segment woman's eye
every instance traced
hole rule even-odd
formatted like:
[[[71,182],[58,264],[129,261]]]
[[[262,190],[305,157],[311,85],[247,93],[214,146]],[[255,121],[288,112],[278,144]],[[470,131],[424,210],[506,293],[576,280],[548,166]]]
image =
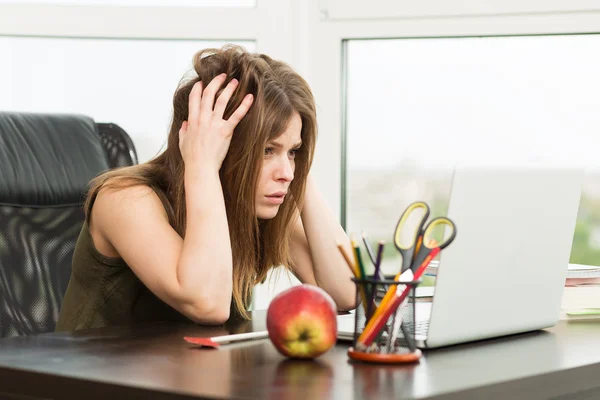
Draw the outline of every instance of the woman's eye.
[[[292,159],[296,157],[298,150],[299,149],[293,149],[295,150],[290,150],[289,153],[290,158],[292,158]]]
[[[273,153],[273,148],[267,147],[269,148],[265,148],[264,154],[267,155],[272,155]]]

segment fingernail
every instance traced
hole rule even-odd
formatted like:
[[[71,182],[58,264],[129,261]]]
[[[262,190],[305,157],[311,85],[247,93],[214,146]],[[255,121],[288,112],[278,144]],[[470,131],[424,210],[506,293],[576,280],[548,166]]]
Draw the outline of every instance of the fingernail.
[[[234,78],[235,79],[233,79],[230,81],[234,84],[237,84],[238,82],[238,80]]]

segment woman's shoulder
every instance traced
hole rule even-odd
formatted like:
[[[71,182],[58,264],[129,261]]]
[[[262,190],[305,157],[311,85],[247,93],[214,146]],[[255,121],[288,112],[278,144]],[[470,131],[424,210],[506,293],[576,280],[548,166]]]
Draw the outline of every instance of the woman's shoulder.
[[[153,189],[149,185],[138,183],[133,181],[129,182],[124,179],[120,179],[116,182],[109,180],[99,189],[98,193],[97,200],[102,197],[106,199],[125,200],[133,198],[134,199],[142,198],[148,196],[158,197]]]
[[[91,210],[95,219],[107,217],[108,218],[118,217],[122,213],[156,212],[167,216],[164,207],[158,195],[154,189],[147,185],[143,184],[120,185],[118,186],[109,184],[99,190]],[[128,182],[120,182],[120,184],[125,184]]]
[[[149,186],[144,184],[123,182],[124,181],[118,182],[118,185],[108,181],[98,192],[93,206],[97,206],[101,204],[114,204],[147,202],[152,203],[156,201],[160,201],[158,196],[154,190]]]

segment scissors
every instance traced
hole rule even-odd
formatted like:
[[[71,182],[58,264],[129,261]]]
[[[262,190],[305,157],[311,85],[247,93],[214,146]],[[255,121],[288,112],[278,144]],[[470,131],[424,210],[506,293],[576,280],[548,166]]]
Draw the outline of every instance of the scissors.
[[[449,245],[454,239],[456,235],[456,231],[454,223],[449,219],[445,217],[439,217],[432,220],[425,227],[425,223],[430,213],[430,209],[426,203],[419,201],[408,206],[401,216],[397,224],[394,235],[394,245],[402,256],[402,264],[400,274],[410,269],[414,273],[436,246],[441,250]],[[413,222],[412,231],[408,221],[416,215],[416,221]]]
[[[456,236],[456,227],[452,220],[446,217],[438,217],[429,222],[429,223],[424,229],[420,237],[421,242],[412,261],[411,269],[415,275],[417,271],[423,267],[423,263],[429,265],[429,261],[425,263],[426,260],[431,257],[435,251],[435,255],[452,243]]]
[[[393,242],[396,248],[400,253],[402,257],[402,264],[400,274],[409,269],[411,269],[415,254],[418,252],[422,238],[423,227],[430,213],[430,209],[426,203],[419,201],[411,204],[406,209],[401,215],[399,219],[394,233]],[[412,231],[409,222],[413,224]],[[411,220],[416,217],[416,221]]]
[[[433,258],[439,254],[442,249],[446,247],[456,238],[456,226],[449,218],[441,217],[434,219],[424,226],[425,221],[429,215],[429,207],[423,202],[415,202],[408,207],[400,218],[394,236],[394,244],[403,257],[401,271],[396,275],[395,280],[399,281],[404,271],[410,270],[410,277],[404,276],[405,280],[415,280],[420,278]],[[375,339],[392,313],[396,312],[408,295],[410,287],[404,284],[399,284],[394,288],[390,288],[373,316],[368,322],[358,340],[362,344],[369,346]],[[408,240],[404,241],[407,228],[407,221],[416,210],[422,210],[422,214],[418,219],[413,231],[408,231]]]

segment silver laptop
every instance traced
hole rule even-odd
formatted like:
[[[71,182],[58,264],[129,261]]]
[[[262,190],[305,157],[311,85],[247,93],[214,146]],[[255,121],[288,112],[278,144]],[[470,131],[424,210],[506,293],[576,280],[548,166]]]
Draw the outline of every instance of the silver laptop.
[[[458,164],[454,172],[447,216],[457,224],[457,236],[453,243],[441,253],[432,302],[416,302],[416,341],[419,348],[432,348],[541,329],[554,326],[559,318],[562,295],[569,261],[584,174],[582,168],[534,163],[500,164]],[[354,313],[338,317],[338,339],[352,340],[354,327]]]

